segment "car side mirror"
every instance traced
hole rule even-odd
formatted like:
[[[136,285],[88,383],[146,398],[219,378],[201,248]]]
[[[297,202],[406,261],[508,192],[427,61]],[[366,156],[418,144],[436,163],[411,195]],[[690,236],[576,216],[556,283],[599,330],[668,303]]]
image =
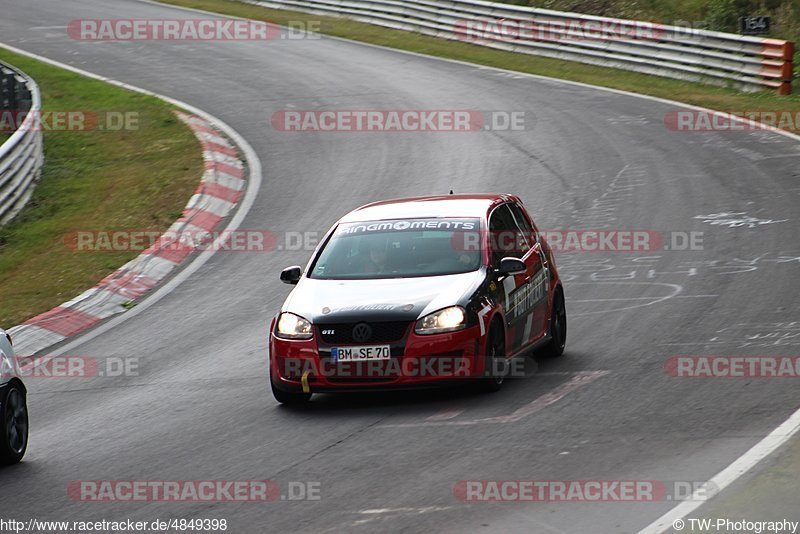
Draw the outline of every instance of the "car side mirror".
[[[296,285],[299,281],[301,277],[302,273],[302,268],[299,266],[292,266],[286,268],[281,272],[280,277],[281,281],[287,284]]]
[[[512,275],[521,274],[527,271],[527,267],[524,261],[520,259],[512,257],[506,257],[501,259],[500,264],[496,271],[500,275]]]

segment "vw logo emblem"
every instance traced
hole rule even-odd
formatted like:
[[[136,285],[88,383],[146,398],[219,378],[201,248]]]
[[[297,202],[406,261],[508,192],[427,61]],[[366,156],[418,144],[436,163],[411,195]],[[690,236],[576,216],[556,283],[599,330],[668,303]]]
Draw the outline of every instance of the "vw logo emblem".
[[[358,323],[353,329],[352,333],[352,337],[355,342],[365,342],[369,340],[372,336],[372,330],[370,326],[366,323]]]

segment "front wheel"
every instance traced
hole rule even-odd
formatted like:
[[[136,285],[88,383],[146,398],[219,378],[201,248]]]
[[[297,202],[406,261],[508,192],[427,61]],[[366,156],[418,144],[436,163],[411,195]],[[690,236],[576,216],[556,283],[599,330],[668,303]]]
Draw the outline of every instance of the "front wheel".
[[[500,328],[495,325],[490,331],[487,341],[487,345],[485,361],[485,376],[481,380],[481,390],[488,392],[495,392],[501,389],[507,373],[507,366],[504,337]]]
[[[290,392],[282,390],[276,387],[270,378],[271,389],[274,397],[279,403],[287,405],[295,405],[307,403],[311,399],[312,393],[296,392]]]
[[[0,408],[0,454],[0,464],[8,465],[20,462],[26,451],[28,440],[28,412],[24,390],[17,384],[13,383],[8,386]]]
[[[550,340],[546,346],[542,349],[541,354],[546,357],[553,358],[561,356],[564,352],[566,343],[567,329],[567,321],[563,291],[559,288],[554,298],[551,312],[550,323]]]

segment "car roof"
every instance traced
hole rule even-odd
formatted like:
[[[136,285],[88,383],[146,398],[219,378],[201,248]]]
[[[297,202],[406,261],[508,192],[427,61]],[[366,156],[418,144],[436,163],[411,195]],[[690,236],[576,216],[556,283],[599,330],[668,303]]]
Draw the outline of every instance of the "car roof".
[[[454,194],[452,195],[424,196],[395,199],[376,202],[359,207],[341,218],[339,222],[354,222],[393,219],[425,218],[468,217],[485,218],[495,206],[508,201],[519,201],[517,196],[506,194]]]

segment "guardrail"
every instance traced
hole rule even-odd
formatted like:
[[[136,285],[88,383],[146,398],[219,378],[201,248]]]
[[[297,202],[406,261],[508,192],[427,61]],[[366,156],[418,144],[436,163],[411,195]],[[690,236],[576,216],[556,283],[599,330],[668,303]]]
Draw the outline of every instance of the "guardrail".
[[[774,90],[783,95],[791,94],[793,71],[794,42],[688,28],[563,12],[477,0],[240,0],[265,7],[344,17],[389,28],[416,32],[427,35],[459,40],[494,48],[723,86],[732,86],[745,91]]]
[[[42,133],[38,125],[41,111],[41,99],[38,86],[33,80],[22,72],[4,63],[0,63],[0,126],[15,124],[22,113],[27,112],[22,122],[17,129],[0,147],[0,225],[5,224],[15,217],[28,201],[39,178],[44,159]]]

